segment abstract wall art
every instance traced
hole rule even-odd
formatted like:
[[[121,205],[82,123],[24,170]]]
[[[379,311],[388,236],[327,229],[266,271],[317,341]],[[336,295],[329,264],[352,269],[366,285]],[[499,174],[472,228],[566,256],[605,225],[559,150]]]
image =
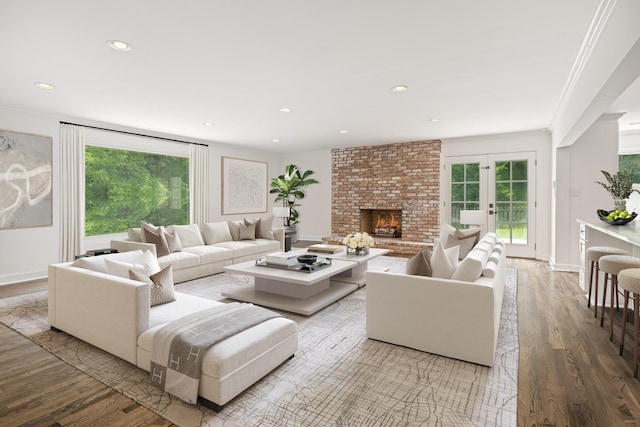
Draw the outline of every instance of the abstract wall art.
[[[222,157],[222,215],[235,214],[260,213],[267,212],[267,178],[268,164],[265,162],[259,162],[228,157]]]
[[[0,229],[7,229],[52,226],[52,137],[11,131],[0,129]]]

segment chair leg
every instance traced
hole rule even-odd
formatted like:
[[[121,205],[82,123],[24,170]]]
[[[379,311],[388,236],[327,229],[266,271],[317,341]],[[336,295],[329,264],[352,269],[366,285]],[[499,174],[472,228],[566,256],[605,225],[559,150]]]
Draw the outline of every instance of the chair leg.
[[[595,265],[595,261],[590,261],[590,271],[589,280],[588,301],[588,307],[590,307],[591,300],[592,294],[593,278]],[[596,295],[596,299],[597,301],[597,297]]]
[[[594,317],[597,318],[598,307],[598,303],[597,301],[598,297],[599,279],[599,271],[600,273],[599,267],[599,263],[595,262],[595,286],[594,307]]]
[[[640,306],[640,299],[638,294],[634,294],[634,354],[634,377],[638,379],[638,335],[639,329],[640,317],[638,313],[638,310]]]
[[[620,349],[619,353],[622,357],[623,353],[625,336],[627,319],[628,319],[628,309],[629,291],[625,290],[624,291],[624,302],[623,311],[621,335],[620,345]]]
[[[609,279],[609,274],[605,272],[604,277],[603,289],[602,306],[602,312],[600,322],[600,327],[603,327],[604,323],[604,317],[606,298],[608,281]]]
[[[610,302],[610,323],[609,327],[610,331],[609,330],[610,335],[609,340],[613,342],[613,338],[614,308],[613,303],[614,299],[617,295],[617,275],[611,275]]]

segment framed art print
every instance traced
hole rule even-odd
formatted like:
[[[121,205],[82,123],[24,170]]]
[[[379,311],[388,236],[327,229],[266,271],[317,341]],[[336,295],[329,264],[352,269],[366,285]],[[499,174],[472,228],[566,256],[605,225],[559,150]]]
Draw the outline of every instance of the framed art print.
[[[263,213],[267,212],[267,182],[268,164],[264,162],[252,161],[222,156],[222,215],[257,213]]]

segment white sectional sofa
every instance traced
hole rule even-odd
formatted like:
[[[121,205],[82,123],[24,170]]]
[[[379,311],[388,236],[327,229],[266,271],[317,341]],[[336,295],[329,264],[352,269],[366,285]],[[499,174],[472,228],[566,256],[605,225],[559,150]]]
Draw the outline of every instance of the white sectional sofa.
[[[381,272],[367,272],[366,285],[366,326],[368,338],[374,339],[440,355],[488,366],[493,366],[498,334],[506,275],[506,253],[504,243],[493,233],[487,233],[457,265],[450,258],[442,262],[441,247],[437,246],[431,258],[431,266],[435,277]],[[436,257],[438,263],[453,264],[447,268],[433,264]]]
[[[167,227],[167,231],[178,235],[181,249],[162,256],[157,256],[156,244],[146,242],[140,228],[129,229],[127,240],[111,240],[111,247],[121,252],[136,250],[149,250],[156,255],[159,263],[162,268],[172,264],[174,279],[177,283],[222,272],[224,266],[255,259],[272,252],[284,250],[284,229],[272,227],[273,216],[261,219],[261,226],[257,235],[242,235],[240,230],[245,221],[225,221],[203,224],[201,229],[197,224],[185,225],[175,225]]]
[[[150,284],[124,278],[107,273],[106,258],[123,263],[130,262],[142,253],[140,250],[109,255],[85,258],[74,262],[50,265],[48,271],[48,319],[52,329],[63,331],[142,368],[149,371],[152,345],[154,335],[162,325],[191,313],[223,303],[177,292],[175,301],[150,307]],[[277,317],[256,325],[212,346],[205,354],[201,372],[199,394],[204,404],[216,410],[292,356],[298,348],[297,323],[283,317]]]

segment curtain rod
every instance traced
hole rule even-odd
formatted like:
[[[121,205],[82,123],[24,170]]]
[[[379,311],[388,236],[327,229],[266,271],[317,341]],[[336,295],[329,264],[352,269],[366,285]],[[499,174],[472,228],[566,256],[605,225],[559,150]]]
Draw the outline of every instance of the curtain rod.
[[[79,126],[92,129],[107,131],[131,135],[157,139],[175,142],[187,144],[197,145],[209,147],[207,144],[186,141],[169,138],[162,137],[132,132],[105,128],[74,123],[70,122],[61,121],[58,123],[68,125]]]

